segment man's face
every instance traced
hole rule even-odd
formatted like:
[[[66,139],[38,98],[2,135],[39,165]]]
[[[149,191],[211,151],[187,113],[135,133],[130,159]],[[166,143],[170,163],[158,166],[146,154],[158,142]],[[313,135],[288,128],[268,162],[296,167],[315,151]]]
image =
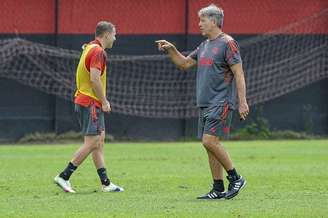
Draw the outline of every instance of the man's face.
[[[105,37],[106,41],[106,48],[112,48],[113,44],[116,39],[116,30],[115,27],[111,33],[108,32],[108,34],[107,32]]]
[[[199,19],[200,17],[199,23],[199,27],[202,35],[204,36],[208,36],[211,31],[212,33],[213,28],[217,27],[216,26],[215,22],[211,20],[206,16],[200,16]]]

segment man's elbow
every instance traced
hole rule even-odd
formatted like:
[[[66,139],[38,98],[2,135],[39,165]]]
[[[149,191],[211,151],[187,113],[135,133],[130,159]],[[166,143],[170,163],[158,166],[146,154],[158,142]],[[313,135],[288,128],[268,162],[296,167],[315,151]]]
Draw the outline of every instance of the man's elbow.
[[[184,71],[186,71],[188,68],[186,66],[182,65],[180,67],[179,65],[179,70]]]
[[[187,64],[186,62],[182,64],[179,66],[179,69],[182,71],[187,71],[189,68],[188,62]]]

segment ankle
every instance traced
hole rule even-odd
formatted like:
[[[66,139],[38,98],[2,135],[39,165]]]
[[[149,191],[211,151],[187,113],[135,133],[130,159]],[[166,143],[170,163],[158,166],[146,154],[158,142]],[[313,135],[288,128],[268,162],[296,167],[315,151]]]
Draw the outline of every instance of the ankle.
[[[232,169],[227,171],[229,181],[234,181],[239,179],[240,177],[240,176],[237,172],[235,168]]]
[[[214,179],[213,182],[213,189],[216,191],[220,192],[224,192],[224,183],[222,179],[217,179],[219,180]]]

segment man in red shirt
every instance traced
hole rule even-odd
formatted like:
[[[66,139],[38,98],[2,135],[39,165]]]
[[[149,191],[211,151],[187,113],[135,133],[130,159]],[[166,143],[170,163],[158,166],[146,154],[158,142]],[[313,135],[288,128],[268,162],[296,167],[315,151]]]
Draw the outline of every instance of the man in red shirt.
[[[58,175],[54,179],[55,183],[59,186],[66,192],[75,193],[69,181],[70,176],[87,157],[92,152],[92,157],[102,184],[102,190],[105,192],[120,192],[124,190],[110,181],[107,175],[104,160],[103,150],[105,135],[104,112],[110,112],[111,110],[110,104],[106,97],[106,53],[104,49],[112,47],[115,40],[116,30],[114,25],[106,21],[102,21],[97,24],[95,34],[95,40],[83,46],[83,51],[78,66],[76,74],[76,82],[77,88],[74,101],[75,105],[75,111],[77,112],[84,137],[84,143],[74,155],[66,168]]]

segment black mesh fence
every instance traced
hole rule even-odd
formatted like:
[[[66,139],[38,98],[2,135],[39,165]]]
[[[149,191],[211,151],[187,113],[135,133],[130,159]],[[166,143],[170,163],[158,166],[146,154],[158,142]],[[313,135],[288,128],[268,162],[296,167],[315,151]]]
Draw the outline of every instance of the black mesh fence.
[[[311,32],[311,28],[315,23],[328,15],[328,9],[309,17],[272,32],[240,42],[244,67],[246,73],[248,102],[252,105],[273,99],[314,82],[328,77],[328,36],[323,34],[308,35],[293,35],[292,32],[300,32],[300,28],[307,28],[307,32]],[[181,72],[174,66],[166,55],[135,56],[126,56],[110,55],[108,66],[108,94],[113,110],[118,113],[146,117],[171,118],[187,118],[197,116],[197,110],[195,106],[195,71]],[[69,50],[38,44],[17,38],[6,40],[0,40],[0,77],[9,78],[47,93],[56,95],[67,100],[72,100],[75,89],[75,71],[80,55],[79,51]]]

